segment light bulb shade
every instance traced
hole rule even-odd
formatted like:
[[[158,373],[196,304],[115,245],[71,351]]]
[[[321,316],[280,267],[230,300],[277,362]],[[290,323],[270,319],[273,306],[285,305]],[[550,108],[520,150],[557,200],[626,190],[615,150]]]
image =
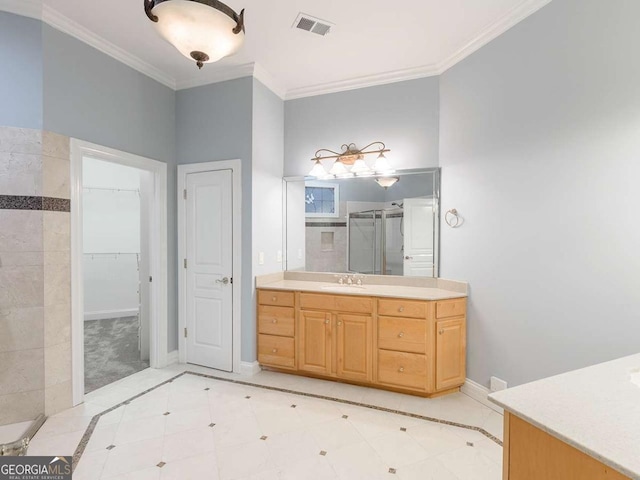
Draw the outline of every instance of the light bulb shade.
[[[357,175],[364,175],[371,174],[372,172],[370,168],[369,168],[364,160],[365,159],[357,159],[351,168],[351,172]]]
[[[381,153],[376,160],[374,165],[374,169],[376,173],[391,173],[395,171],[384,154],[385,153]]]
[[[333,165],[329,172],[331,174],[337,176],[345,176],[349,174],[349,172],[343,163],[339,161],[336,161]]]
[[[399,177],[381,177],[375,179],[376,183],[377,183],[386,190],[387,189],[392,186],[399,181]]]
[[[203,63],[215,62],[238,51],[243,44],[244,40],[243,13],[238,16],[229,7],[215,0],[155,0],[145,4],[149,18],[153,20],[155,16],[154,26],[158,33],[186,57],[195,60],[200,68]]]
[[[310,176],[318,178],[322,178],[326,176],[327,174],[326,170],[320,161],[316,161],[312,169],[309,174],[309,176]]]

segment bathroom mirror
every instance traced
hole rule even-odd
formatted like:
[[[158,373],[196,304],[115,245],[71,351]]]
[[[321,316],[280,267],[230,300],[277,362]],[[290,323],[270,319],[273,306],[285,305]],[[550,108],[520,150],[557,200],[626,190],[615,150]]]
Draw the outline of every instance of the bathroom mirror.
[[[285,208],[285,270],[319,272],[434,277],[438,277],[439,251],[439,213],[440,169],[401,170],[384,176],[319,179],[296,177],[284,177]]]

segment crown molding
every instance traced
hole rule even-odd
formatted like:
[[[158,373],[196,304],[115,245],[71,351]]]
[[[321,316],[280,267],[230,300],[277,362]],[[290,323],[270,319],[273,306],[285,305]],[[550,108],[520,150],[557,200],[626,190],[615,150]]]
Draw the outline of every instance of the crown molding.
[[[198,75],[187,79],[178,80],[175,85],[175,90],[182,90],[236,79],[255,75],[254,74],[254,62],[240,65],[233,66],[223,69],[206,69],[206,65],[203,70],[197,71]]]
[[[0,0],[0,11],[3,11],[14,14],[28,17],[36,19],[42,19],[42,13],[43,5],[41,0]]]
[[[339,92],[387,84],[414,79],[439,75],[438,67],[434,65],[428,65],[420,67],[393,71],[377,74],[353,78],[341,81],[331,82],[305,87],[287,90],[285,99],[288,100]]]
[[[123,63],[128,66],[175,90],[176,86],[175,80],[169,75],[157,68],[124,50],[101,37],[79,24],[46,5],[42,9],[42,20],[52,27],[77,39]]]
[[[263,84],[281,99],[284,100],[286,96],[286,89],[265,69],[259,64],[255,62],[254,67],[253,76]]]
[[[440,75],[476,51],[552,1],[553,0],[525,0],[506,14],[480,31],[476,36],[447,58],[437,64],[388,72],[286,90],[273,76],[257,63],[251,63],[220,69],[210,69],[199,72],[198,76],[177,80],[168,74],[99,36],[38,0],[0,0],[0,10],[41,20],[56,29],[74,37],[136,70],[175,90],[179,90],[251,76],[255,77],[282,99],[288,100],[339,92],[421,78]]]
[[[477,34],[476,36],[457,51],[446,59],[438,64],[438,70],[440,75],[493,40],[501,35],[526,18],[551,2],[553,0],[525,0],[494,22],[488,25]]]

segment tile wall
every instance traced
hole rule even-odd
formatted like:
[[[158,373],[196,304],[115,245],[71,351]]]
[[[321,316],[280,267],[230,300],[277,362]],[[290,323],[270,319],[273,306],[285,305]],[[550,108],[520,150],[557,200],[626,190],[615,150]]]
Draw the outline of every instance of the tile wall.
[[[0,126],[0,425],[31,420],[41,413],[52,414],[71,406],[70,266],[70,179],[69,138],[52,133],[35,130]]]

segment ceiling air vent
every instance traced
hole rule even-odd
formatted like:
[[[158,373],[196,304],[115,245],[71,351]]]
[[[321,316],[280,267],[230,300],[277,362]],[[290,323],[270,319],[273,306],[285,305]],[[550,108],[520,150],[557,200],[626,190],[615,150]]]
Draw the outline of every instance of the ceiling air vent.
[[[306,14],[300,13],[293,24],[293,28],[296,28],[313,33],[324,36],[330,33],[331,29],[334,25],[329,22],[316,18]]]

